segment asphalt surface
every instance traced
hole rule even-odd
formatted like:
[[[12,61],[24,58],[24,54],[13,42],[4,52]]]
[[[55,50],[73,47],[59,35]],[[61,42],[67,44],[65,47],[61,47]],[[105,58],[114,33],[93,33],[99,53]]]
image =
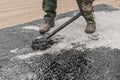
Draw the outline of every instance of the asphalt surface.
[[[36,38],[40,36],[38,32],[38,25],[39,25],[44,21],[40,20],[35,21],[28,23],[19,25],[9,28],[7,28],[0,30],[0,80],[120,80],[120,41],[119,43],[120,36],[119,32],[120,28],[119,29],[120,23],[119,19],[120,17],[120,12],[119,8],[115,8],[102,4],[104,5],[99,5],[95,6],[95,12],[97,23],[97,31],[93,34],[86,34],[84,31],[86,25],[85,20],[81,17],[58,33],[54,36],[52,38],[55,42],[55,44],[53,45],[48,49],[44,51],[38,50],[40,51],[35,51],[31,49],[31,42]],[[56,20],[56,26],[50,32],[56,28],[58,26],[62,24],[69,19],[79,11],[75,11],[65,14],[59,15]]]

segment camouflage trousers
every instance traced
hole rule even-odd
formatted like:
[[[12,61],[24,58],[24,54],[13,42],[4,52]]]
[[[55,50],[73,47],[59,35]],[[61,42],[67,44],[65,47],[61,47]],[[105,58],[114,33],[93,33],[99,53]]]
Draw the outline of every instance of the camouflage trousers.
[[[76,0],[79,8],[81,12],[83,17],[84,17],[87,23],[95,23],[94,14],[93,15],[94,10],[93,12],[93,6],[92,5],[94,0]],[[57,0],[43,0],[43,5],[42,6],[43,10],[47,13],[44,15],[44,20],[49,21],[54,20],[54,19],[56,16]]]

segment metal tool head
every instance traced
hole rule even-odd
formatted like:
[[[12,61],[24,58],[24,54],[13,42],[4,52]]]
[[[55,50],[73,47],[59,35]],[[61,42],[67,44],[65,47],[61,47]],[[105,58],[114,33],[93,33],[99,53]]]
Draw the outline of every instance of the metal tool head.
[[[43,36],[38,38],[32,41],[31,48],[35,50],[45,50],[50,47],[51,47],[52,44],[53,46],[54,42],[52,39],[48,39],[47,40],[46,35]]]

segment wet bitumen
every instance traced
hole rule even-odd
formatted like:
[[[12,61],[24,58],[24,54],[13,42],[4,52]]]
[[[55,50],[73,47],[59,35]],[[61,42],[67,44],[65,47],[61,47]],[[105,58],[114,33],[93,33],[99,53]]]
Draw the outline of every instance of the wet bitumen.
[[[89,67],[88,64],[89,61],[86,59],[85,60],[86,55],[82,52],[77,50],[72,49],[70,50],[61,50],[61,52],[62,54],[55,55],[57,56],[51,60],[51,62],[47,65],[45,69],[43,69],[43,76],[39,78],[42,80],[43,77],[43,80],[78,80],[83,79],[83,78],[87,73]],[[49,56],[49,54],[45,54],[48,56]]]

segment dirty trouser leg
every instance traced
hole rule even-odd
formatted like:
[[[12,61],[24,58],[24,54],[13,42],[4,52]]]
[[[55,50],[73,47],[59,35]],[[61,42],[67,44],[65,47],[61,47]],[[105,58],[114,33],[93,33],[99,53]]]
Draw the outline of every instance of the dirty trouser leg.
[[[95,12],[93,10],[93,6],[92,5],[94,0],[76,0],[78,4],[78,6],[80,10],[81,11],[83,16],[88,24],[91,23],[95,23],[95,16],[93,12]]]
[[[56,16],[56,12],[57,4],[57,0],[43,0],[43,2],[42,7],[46,14],[44,16],[44,20],[46,21],[50,21],[54,20],[54,19]]]

